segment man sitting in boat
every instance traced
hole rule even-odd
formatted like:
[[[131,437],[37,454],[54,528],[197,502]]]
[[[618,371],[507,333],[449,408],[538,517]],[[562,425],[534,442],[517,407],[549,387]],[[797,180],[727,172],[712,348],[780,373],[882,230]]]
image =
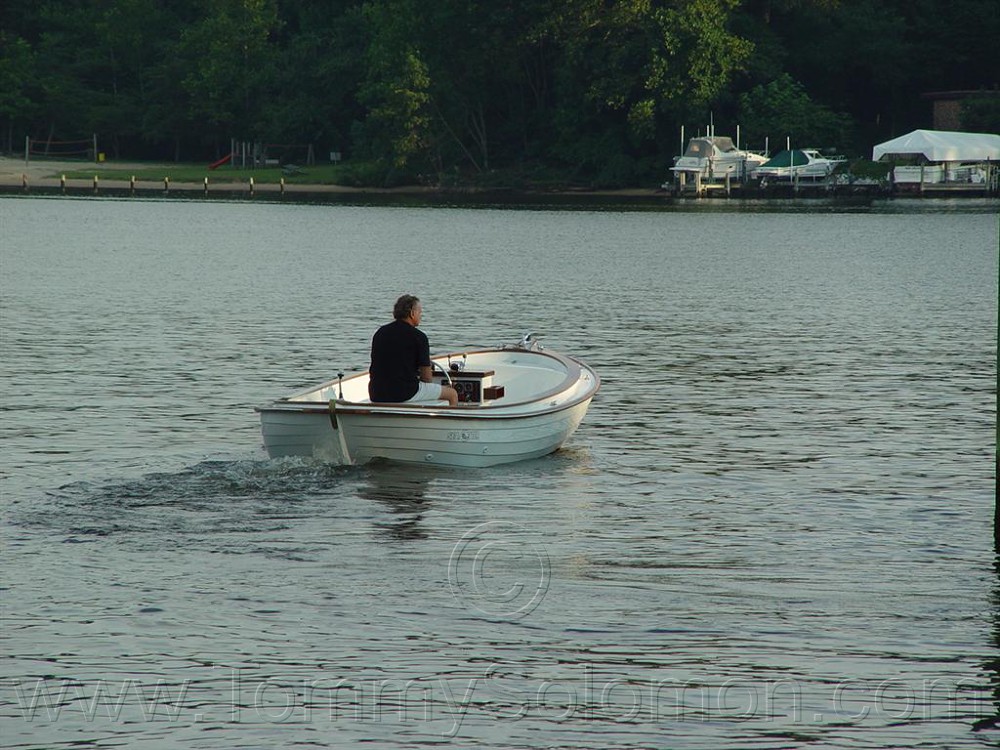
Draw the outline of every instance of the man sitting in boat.
[[[454,387],[433,383],[428,337],[418,329],[422,316],[422,304],[416,296],[402,295],[395,303],[393,311],[394,321],[378,328],[372,339],[369,390],[369,397],[374,402],[421,402],[446,400],[451,407],[458,404],[458,394]]]

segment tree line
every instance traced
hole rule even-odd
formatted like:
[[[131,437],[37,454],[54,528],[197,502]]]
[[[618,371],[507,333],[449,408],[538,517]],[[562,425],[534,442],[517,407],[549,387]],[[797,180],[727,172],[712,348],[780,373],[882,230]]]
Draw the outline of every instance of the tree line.
[[[317,155],[338,150],[354,165],[360,182],[425,180],[483,183],[519,179],[610,186],[645,184],[661,178],[681,148],[680,128],[690,137],[714,124],[716,134],[733,136],[739,124],[743,146],[760,149],[792,143],[864,156],[875,143],[930,123],[931,104],[922,94],[946,90],[995,90],[1000,76],[1000,15],[993,0],[5,0],[0,15],[0,123],[6,122],[6,151],[16,153],[25,138],[86,138],[97,132],[102,150],[117,158],[195,160],[216,158],[229,150],[231,139],[284,144],[314,144]],[[966,130],[1000,131],[996,96],[967,99],[962,119]]]

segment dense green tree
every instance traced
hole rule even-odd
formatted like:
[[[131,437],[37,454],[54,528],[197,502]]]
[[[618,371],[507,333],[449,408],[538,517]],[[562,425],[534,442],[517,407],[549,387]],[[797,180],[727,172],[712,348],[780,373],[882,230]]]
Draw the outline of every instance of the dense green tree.
[[[363,147],[369,156],[384,160],[393,168],[404,168],[417,158],[425,155],[431,116],[429,109],[429,75],[413,30],[417,28],[420,9],[418,0],[374,0],[363,8],[370,34],[366,57],[367,71],[358,96],[368,111]]]
[[[1000,133],[1000,91],[988,96],[972,97],[963,102],[961,107],[963,127],[970,132],[995,133]]]
[[[264,91],[259,114],[260,136],[271,143],[314,144],[318,150],[349,152],[352,126],[364,118],[365,112],[358,100],[358,87],[364,73],[365,33],[360,0],[344,0],[340,2],[294,4],[287,7],[275,39],[278,50],[274,64],[263,72],[262,83]]]
[[[850,123],[849,118],[811,100],[803,86],[785,74],[772,82],[755,88],[741,97],[740,121],[758,138],[767,138],[772,145],[772,150],[782,147],[788,138],[794,147],[836,147],[844,142]]]
[[[32,90],[36,76],[35,69],[36,63],[34,53],[29,43],[20,37],[0,31],[0,121],[5,123],[5,150],[14,151],[14,128],[30,122],[33,118],[36,105]]]
[[[801,84],[817,103],[838,111],[851,113],[868,137],[878,137],[891,121],[894,107],[906,74],[905,64],[910,51],[904,36],[905,23],[891,6],[879,0],[838,0],[823,2],[784,2],[771,8],[769,31],[778,35],[783,56],[782,71]],[[754,83],[764,85],[775,78],[765,78]],[[852,145],[841,140],[841,147]]]
[[[110,91],[104,86],[106,56],[92,51],[99,48],[96,25],[92,22],[91,6],[88,2],[43,3],[38,10],[42,30],[35,43],[37,97],[35,101],[35,118],[29,133],[33,138],[63,140],[85,138],[94,133],[110,98]]]
[[[276,58],[270,37],[280,25],[274,0],[207,0],[205,16],[182,32],[177,51],[186,63],[187,75],[182,83],[189,96],[189,112],[193,119],[212,129],[217,137],[235,136],[248,139],[260,137],[259,114],[263,101],[265,71],[275,65]]]
[[[731,11],[735,4],[729,0],[689,0],[653,3],[647,0],[610,4],[594,0],[580,0],[570,20],[561,25],[563,54],[556,70],[557,93],[555,122],[559,136],[553,151],[574,166],[578,174],[594,174],[600,183],[610,185],[634,180],[654,163],[660,150],[659,140],[664,124],[705,105],[724,90],[733,75],[748,59],[753,45],[727,31]]]
[[[8,0],[0,5],[0,117],[6,150],[18,150],[22,137],[76,139],[98,133],[102,149],[121,156],[204,158],[226,151],[231,137],[268,143],[313,144],[318,154],[332,149],[379,166],[364,179],[399,179],[419,173],[445,179],[488,181],[542,173],[596,185],[638,184],[658,179],[677,149],[679,125],[715,121],[717,132],[732,135],[741,124],[745,140],[830,146],[865,154],[874,142],[930,124],[931,104],[922,94],[934,91],[996,89],[1000,68],[993,46],[1000,31],[994,0],[435,0],[318,0],[308,3],[285,0]],[[964,106],[967,128],[997,129],[990,97]]]
[[[151,85],[160,49],[157,32],[162,26],[165,14],[154,0],[117,0],[113,2],[95,2],[88,10],[93,36],[94,77],[88,95],[100,105],[93,107],[90,121],[93,132],[101,134],[106,145],[116,156],[120,156],[122,140],[133,142],[142,138],[145,112],[151,101]]]
[[[432,156],[438,164],[452,162],[478,173],[490,170],[495,160],[508,163],[523,156],[522,144],[527,132],[533,97],[525,96],[531,84],[525,74],[527,59],[532,56],[530,34],[537,21],[539,4],[530,2],[522,4],[461,0],[440,0],[421,12],[421,53],[428,66]]]

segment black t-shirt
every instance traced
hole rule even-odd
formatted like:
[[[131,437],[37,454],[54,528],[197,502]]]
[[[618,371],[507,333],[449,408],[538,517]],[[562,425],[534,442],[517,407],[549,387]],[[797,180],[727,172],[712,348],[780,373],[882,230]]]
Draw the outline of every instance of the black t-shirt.
[[[373,402],[400,402],[408,400],[417,393],[419,380],[418,367],[430,366],[429,341],[424,333],[414,326],[402,321],[396,320],[379,328],[372,338],[369,395]]]

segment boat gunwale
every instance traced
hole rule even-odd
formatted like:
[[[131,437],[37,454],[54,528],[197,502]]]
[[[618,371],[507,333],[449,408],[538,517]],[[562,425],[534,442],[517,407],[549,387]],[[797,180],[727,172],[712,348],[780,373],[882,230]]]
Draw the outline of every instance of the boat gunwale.
[[[439,407],[425,406],[403,409],[364,406],[357,408],[335,408],[336,417],[345,416],[397,417],[411,419],[444,419],[481,421],[508,420],[522,420],[553,414],[573,408],[593,398],[599,390],[600,384],[598,379],[594,388],[579,396],[565,402],[553,405],[545,409],[536,411],[507,413],[489,413],[474,407]],[[331,415],[329,405],[322,402],[301,402],[302,407],[276,404],[270,407],[255,407],[255,411],[262,414],[272,413]],[[343,403],[335,400],[335,404]]]
[[[596,370],[572,357],[556,352],[512,348],[489,348],[460,352],[451,352],[431,357],[434,361],[458,356],[500,352],[529,354],[550,357],[566,367],[565,377],[558,385],[526,399],[504,403],[478,404],[460,404],[454,407],[436,405],[431,403],[359,402],[337,399],[326,401],[293,401],[292,399],[336,385],[340,380],[330,380],[277,400],[265,406],[254,407],[258,413],[280,413],[329,414],[332,406],[338,415],[358,415],[404,417],[427,417],[451,419],[522,419],[554,413],[570,408],[592,398],[600,390],[601,380]],[[539,411],[507,413],[512,408],[540,402],[563,393],[579,383],[585,369],[593,380],[593,386],[579,396]],[[351,380],[368,375],[367,370],[345,378]]]

